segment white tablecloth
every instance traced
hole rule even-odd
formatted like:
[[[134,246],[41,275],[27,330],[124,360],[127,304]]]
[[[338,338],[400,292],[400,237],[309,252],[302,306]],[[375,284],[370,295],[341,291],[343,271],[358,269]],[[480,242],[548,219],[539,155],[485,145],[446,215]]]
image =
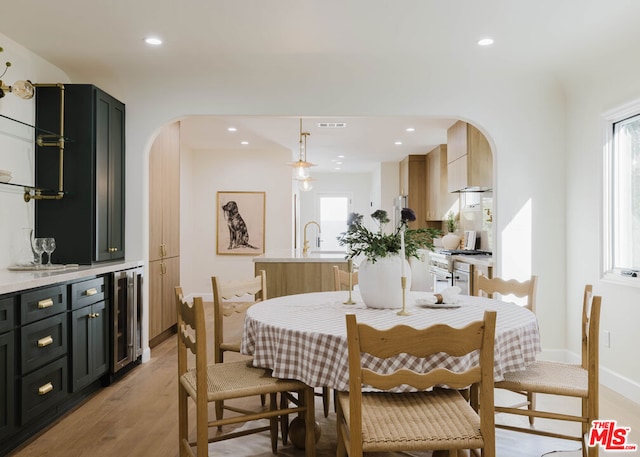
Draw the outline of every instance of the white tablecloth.
[[[253,356],[255,366],[272,369],[275,377],[297,379],[313,387],[326,386],[340,390],[348,390],[348,362],[345,314],[355,313],[359,322],[363,322],[380,329],[388,328],[400,324],[406,324],[416,328],[422,328],[441,323],[461,328],[472,321],[482,319],[484,310],[497,310],[494,375],[496,381],[502,380],[505,372],[522,370],[535,360],[536,353],[540,351],[540,341],[537,320],[533,313],[515,304],[481,297],[460,296],[460,308],[446,309],[432,309],[416,304],[416,300],[427,295],[420,292],[407,292],[407,310],[412,314],[398,317],[396,309],[381,310],[366,308],[356,291],[353,295],[356,305],[344,305],[348,292],[338,292],[322,292],[279,297],[255,304],[248,309],[244,324],[241,352]],[[375,365],[390,370],[403,366],[418,371],[430,369],[434,366],[440,366],[456,371],[477,363],[477,352],[463,357],[452,357],[445,354],[438,354],[426,359],[420,359],[406,355],[383,361],[371,357],[364,361],[365,365]]]

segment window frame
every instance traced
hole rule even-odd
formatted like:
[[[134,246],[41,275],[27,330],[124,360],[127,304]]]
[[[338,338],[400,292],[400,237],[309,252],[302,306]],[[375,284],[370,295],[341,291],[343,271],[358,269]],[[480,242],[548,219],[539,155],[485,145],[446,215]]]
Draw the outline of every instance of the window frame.
[[[602,206],[603,210],[602,225],[602,240],[601,275],[604,280],[633,286],[640,287],[640,273],[635,277],[623,275],[624,268],[614,267],[613,261],[614,251],[614,233],[615,217],[614,192],[613,188],[615,176],[614,162],[613,158],[615,141],[614,132],[614,124],[640,115],[640,99],[636,99],[609,111],[603,114],[603,169]]]

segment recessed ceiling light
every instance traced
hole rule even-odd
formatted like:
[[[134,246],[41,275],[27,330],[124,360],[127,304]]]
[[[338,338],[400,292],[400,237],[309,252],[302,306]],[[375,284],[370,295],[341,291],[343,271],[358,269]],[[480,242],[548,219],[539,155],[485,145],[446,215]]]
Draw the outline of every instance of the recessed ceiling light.
[[[397,141],[393,144],[398,145],[402,145],[402,142],[401,141]]]
[[[343,162],[339,161],[335,162],[337,165],[342,165]]]
[[[226,129],[230,132],[236,132],[237,130],[238,129],[232,126],[230,127],[229,127]]]
[[[415,130],[415,128],[411,127],[406,128],[406,131],[409,132],[414,132]]]
[[[338,155],[337,157],[341,159],[345,157],[344,155]]]
[[[247,145],[250,143],[247,141],[241,141],[241,145]]]
[[[160,45],[162,44],[162,40],[160,38],[156,37],[146,37],[144,40],[147,44],[152,45]]]
[[[491,38],[483,38],[478,41],[478,45],[483,46],[488,46],[493,44],[494,42],[495,41]]]
[[[336,167],[333,169],[338,171],[342,169],[339,167]]]

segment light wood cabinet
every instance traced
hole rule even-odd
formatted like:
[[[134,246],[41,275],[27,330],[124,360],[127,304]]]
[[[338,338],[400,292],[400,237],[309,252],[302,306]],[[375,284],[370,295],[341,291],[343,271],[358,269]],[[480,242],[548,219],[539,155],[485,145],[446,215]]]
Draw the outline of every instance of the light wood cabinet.
[[[316,262],[312,261],[306,262],[288,262],[283,260],[282,262],[255,262],[254,267],[256,276],[260,270],[265,270],[267,281],[267,292],[268,298],[273,298],[281,296],[312,292],[329,291],[334,291],[334,280],[333,265],[337,266],[346,271],[347,260],[337,260],[334,262]]]
[[[179,285],[180,279],[180,268],[179,257],[173,257],[155,261],[149,262],[149,306],[150,310],[149,329],[149,344],[152,348],[173,333],[177,320],[174,288]]]
[[[487,139],[477,128],[463,121],[458,121],[447,130],[448,182],[447,188],[448,192],[455,192],[467,190],[487,190],[492,187],[493,179],[493,164],[491,150]]]
[[[458,212],[457,202],[458,198],[457,194],[448,192],[448,176],[447,145],[443,144],[436,147],[426,155],[426,180],[427,184],[426,211],[426,221],[441,221],[446,220],[449,211]]]
[[[409,228],[413,229],[417,228],[426,227],[426,201],[427,195],[426,172],[426,157],[423,153],[422,155],[409,155],[400,162],[400,191],[401,195],[408,195],[408,207],[412,209],[416,215],[416,221],[409,223]]]
[[[149,190],[150,194],[149,217],[149,260],[153,261],[168,257],[174,257],[180,255],[180,234],[179,230],[180,204],[180,126],[178,122],[163,127],[151,148],[149,160]]]
[[[174,289],[180,281],[180,124],[176,122],[163,128],[151,147],[149,163],[149,276],[149,289],[150,293],[149,308],[149,343],[152,348],[172,333],[177,322],[175,306]]]

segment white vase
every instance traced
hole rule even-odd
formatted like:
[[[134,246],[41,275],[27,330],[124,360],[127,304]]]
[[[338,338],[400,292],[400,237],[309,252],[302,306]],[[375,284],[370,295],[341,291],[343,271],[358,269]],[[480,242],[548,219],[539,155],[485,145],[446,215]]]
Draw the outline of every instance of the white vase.
[[[460,242],[460,238],[459,236],[454,234],[455,233],[447,233],[449,234],[445,235],[441,238],[442,244],[445,249],[451,250],[458,249],[459,247]]]
[[[402,269],[402,261],[405,265],[404,271],[407,278],[406,287],[406,292],[410,291],[411,283],[411,272],[409,263],[398,254],[391,255],[377,259],[375,263],[366,259],[362,261],[358,270],[358,287],[360,291],[361,298],[367,307],[383,309],[387,308],[396,309],[402,308],[402,287],[401,283]]]

